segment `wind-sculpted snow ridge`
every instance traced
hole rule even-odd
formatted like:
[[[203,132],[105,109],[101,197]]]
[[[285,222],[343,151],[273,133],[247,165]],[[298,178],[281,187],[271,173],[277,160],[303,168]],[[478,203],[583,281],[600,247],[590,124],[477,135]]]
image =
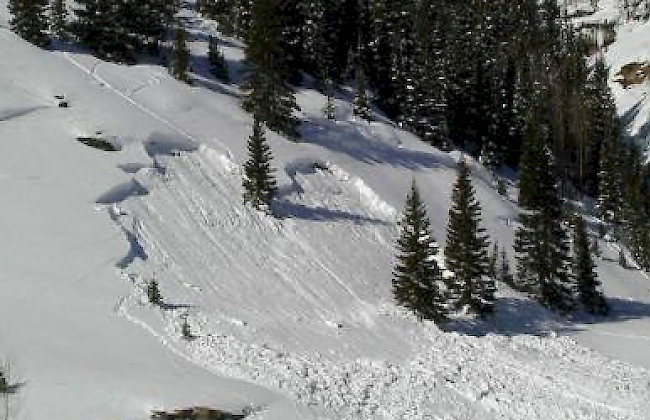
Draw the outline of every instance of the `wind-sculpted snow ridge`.
[[[280,195],[275,209],[278,219],[244,206],[241,199],[241,167],[229,158],[203,145],[196,151],[156,157],[160,171],[140,171],[134,176],[149,193],[122,201],[116,220],[131,231],[147,257],[126,268],[127,278],[137,279],[134,295],[120,304],[120,313],[158,337],[176,353],[213,372],[249,381],[281,391],[304,405],[321,407],[337,414],[336,419],[356,420],[395,419],[648,419],[649,374],[645,370],[610,360],[578,346],[570,338],[490,335],[478,337],[442,332],[433,324],[421,323],[390,303],[390,265],[393,249],[395,211],[362,182],[331,163],[301,160],[286,166],[287,178],[280,178]],[[143,298],[143,281],[151,275],[160,283],[165,303],[162,310],[148,310]],[[195,338],[188,341],[180,337],[182,319],[187,319]]]

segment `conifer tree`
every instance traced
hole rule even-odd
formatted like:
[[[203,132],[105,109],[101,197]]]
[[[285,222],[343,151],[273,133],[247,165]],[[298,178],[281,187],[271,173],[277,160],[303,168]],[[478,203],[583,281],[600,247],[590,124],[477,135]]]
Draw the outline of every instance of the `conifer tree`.
[[[357,65],[355,69],[355,86],[352,113],[361,118],[368,120],[371,118],[371,113],[368,102],[367,94],[365,77],[363,69],[361,65]]]
[[[276,182],[273,175],[274,170],[271,168],[272,152],[265,139],[262,124],[256,116],[254,119],[253,132],[249,139],[248,145],[249,159],[244,165],[245,177],[243,181],[244,193],[244,203],[250,203],[259,210],[263,210],[268,211],[272,200],[276,192]]]
[[[438,249],[434,241],[430,228],[430,223],[426,209],[420,197],[420,193],[414,180],[411,186],[411,190],[407,198],[402,218],[399,223],[400,229],[400,236],[397,242],[397,263],[393,271],[393,294],[399,304],[411,310],[421,319],[432,320],[440,325],[447,319],[446,293],[442,288],[443,282],[442,273],[435,259]]]
[[[10,22],[11,29],[22,38],[35,45],[41,47],[47,47],[50,42],[47,32],[49,24],[46,14],[49,4],[49,0],[9,0],[8,5],[8,9],[12,16]]]
[[[53,33],[60,39],[65,39],[67,35],[67,19],[68,13],[67,9],[66,0],[53,0],[51,6],[51,28]]]
[[[401,232],[397,244],[397,262],[394,268],[392,285],[393,292],[397,303],[411,310],[421,319],[432,320],[440,325],[446,320],[448,311],[446,305],[446,293],[441,287],[443,283],[442,273],[435,259],[438,250],[430,230],[430,222],[427,216],[426,207],[421,201],[420,193],[414,180],[407,198],[403,215],[399,224]]]
[[[500,254],[499,253],[499,247],[498,242],[495,241],[493,244],[492,252],[489,256],[488,261],[488,275],[495,280],[499,277],[498,272],[498,266]]]
[[[543,136],[539,131],[544,128],[538,123],[537,114],[532,111],[527,120],[524,139],[525,143],[519,170],[519,204],[523,211],[519,215],[520,225],[515,234],[515,247],[517,262],[517,287],[530,293],[544,306],[565,313],[573,309],[573,282],[570,274],[568,237],[563,222],[562,202],[558,192],[550,155]]]
[[[229,73],[227,64],[223,55],[219,49],[217,39],[216,37],[211,36],[209,40],[208,58],[211,68],[212,72],[216,78],[226,83],[230,82],[229,81]]]
[[[12,375],[11,368],[11,363],[6,362],[0,365],[0,396],[3,400],[3,420],[8,420],[12,418],[11,409],[11,398],[19,391],[23,384],[19,382],[16,382],[16,378]]]
[[[70,24],[71,32],[75,34],[80,42],[92,49],[100,58],[134,63],[138,52],[146,45],[151,48],[151,52],[156,52],[166,30],[171,26],[174,16],[180,5],[179,0],[74,0],[77,6],[74,10],[76,20]]]
[[[644,158],[642,153],[634,146],[630,146],[624,156],[621,177],[624,181],[622,194],[622,208],[620,214],[621,231],[624,235],[621,239],[628,248],[633,258],[639,266],[646,270],[650,268],[650,238],[648,234],[650,208],[649,204],[650,188],[648,187],[650,180],[647,167],[643,162]]]
[[[470,169],[465,161],[461,160],[458,165],[458,179],[452,191],[452,206],[449,212],[449,217],[445,255],[446,268],[452,272],[453,276],[449,281],[452,298],[457,308],[468,307],[469,311],[483,315],[491,311],[495,300],[494,294],[496,287],[493,278],[489,277],[489,266],[488,249],[489,243],[485,234],[485,229],[481,227],[481,208],[475,197],[475,192],[470,179]]]
[[[162,303],[162,297],[157,283],[155,280],[151,280],[148,284],[146,289],[147,295],[149,302],[155,305],[161,305]]]
[[[288,84],[288,79],[291,73],[288,63],[287,53],[284,48],[285,42],[285,34],[283,25],[282,0],[253,1],[251,8],[251,19],[249,28],[246,35],[247,46],[245,51],[247,61],[252,65],[252,72],[247,83],[250,92],[243,104],[244,109],[254,115],[270,129],[286,135],[291,138],[298,138],[298,122],[293,113],[299,109],[292,90]]]
[[[189,84],[191,80],[188,73],[189,67],[190,52],[186,43],[187,34],[183,28],[177,28],[175,32],[175,39],[172,56],[171,68],[171,72],[174,78]]]
[[[334,93],[334,82],[330,79],[325,79],[325,85],[326,103],[323,109],[323,113],[326,118],[330,120],[336,120],[336,109]]]
[[[581,216],[576,215],[574,225],[574,276],[576,280],[578,301],[587,312],[594,314],[606,315],[608,311],[608,307],[603,294],[597,287],[601,284],[598,280],[591,254],[589,241],[584,222]]]
[[[620,266],[625,269],[628,269],[629,267],[625,253],[622,245],[619,245],[619,251],[618,260],[619,266]]]
[[[599,60],[596,64],[588,88],[589,95],[587,104],[592,122],[589,135],[592,139],[590,165],[597,174],[597,211],[604,220],[609,223],[617,223],[621,221],[623,183],[622,148],[619,142],[619,127],[615,104],[610,90],[607,84],[608,72],[603,62]]]
[[[191,340],[195,338],[193,334],[187,318],[187,316],[183,317],[183,322],[181,325],[181,333],[182,337],[186,340]]]
[[[498,270],[499,280],[511,287],[515,286],[513,277],[511,271],[510,266],[505,248],[501,252],[500,262]]]
[[[78,0],[74,2],[80,7],[74,9],[76,20],[72,25],[73,32],[81,43],[92,49],[97,56],[103,59],[109,59],[119,61],[123,60],[134,61],[134,46],[129,32],[124,26],[126,21],[124,4],[113,0]]]
[[[444,41],[442,16],[436,5],[423,1],[417,8],[417,12],[413,24],[413,34],[400,42],[403,48],[407,48],[411,44],[410,51],[399,55],[399,59],[402,69],[393,71],[402,74],[399,82],[403,97],[398,103],[400,123],[420,137],[427,143],[443,148],[449,146],[449,141],[447,121],[447,102],[446,98],[447,88],[446,68],[449,63],[446,54]]]
[[[583,104],[585,115],[584,123],[586,127],[587,140],[584,152],[585,170],[585,191],[593,197],[598,197],[598,175],[600,164],[600,152],[606,136],[616,133],[617,117],[615,106],[608,83],[609,73],[603,61],[598,59],[586,81],[583,91]]]

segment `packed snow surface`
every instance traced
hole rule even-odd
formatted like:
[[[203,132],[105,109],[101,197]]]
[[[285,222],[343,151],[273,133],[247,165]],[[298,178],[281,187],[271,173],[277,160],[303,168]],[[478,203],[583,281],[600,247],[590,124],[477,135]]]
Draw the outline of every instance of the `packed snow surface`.
[[[613,308],[612,317],[563,320],[503,286],[499,292],[498,316],[487,322],[458,317],[445,333],[432,323],[420,322],[394,304],[391,294],[391,274],[399,213],[412,178],[417,180],[429,210],[435,238],[443,244],[450,191],[459,154],[438,152],[378,117],[373,123],[352,118],[346,93],[340,91],[336,122],[322,118],[323,97],[312,89],[298,90],[304,138],[295,143],[268,132],[280,191],[271,216],[243,205],[241,181],[252,119],[240,109],[238,89],[197,73],[194,87],[176,82],[158,65],[125,66],[102,62],[80,51],[40,51],[0,27],[0,190],[3,196],[0,219],[3,241],[0,250],[0,352],[23,387],[10,401],[13,418],[84,420],[90,418],[147,419],[154,410],[204,405],[238,412],[252,407],[251,419],[277,420],[344,419],[650,419],[650,281],[639,271],[621,269],[616,263],[617,245],[604,242],[598,270]],[[472,161],[473,179],[491,237],[510,250],[517,209],[511,198],[498,196],[492,175]],[[184,20],[196,37],[191,44],[198,72],[206,48],[203,33],[214,33],[214,25],[187,12]],[[120,146],[116,153],[93,149],[75,140],[80,136],[99,136]],[[145,285],[154,278],[159,283],[165,304],[158,308],[146,302]],[[223,47],[228,60],[239,69],[243,52],[232,39]],[[64,95],[71,108],[58,108],[54,95]],[[194,338],[182,338],[181,325],[187,321]]]

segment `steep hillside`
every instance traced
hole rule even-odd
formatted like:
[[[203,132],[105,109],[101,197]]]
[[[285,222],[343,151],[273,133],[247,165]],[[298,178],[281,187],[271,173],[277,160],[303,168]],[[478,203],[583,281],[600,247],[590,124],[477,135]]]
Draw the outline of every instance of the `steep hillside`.
[[[569,13],[573,13],[575,23],[586,31],[599,39],[600,43],[605,42],[603,55],[610,68],[610,84],[616,100],[618,110],[628,134],[646,149],[650,146],[650,100],[648,96],[650,89],[650,22],[646,17],[648,12],[644,2],[624,2],[620,0],[599,0],[594,9],[591,2],[579,0],[569,8]],[[624,9],[624,3],[639,4],[637,8]],[[614,42],[604,41],[609,37]]]
[[[650,348],[650,282],[638,271],[620,269],[616,263],[617,248],[606,243],[599,269],[614,311],[609,319],[563,320],[502,286],[496,319],[483,323],[459,317],[445,333],[429,322],[424,324],[394,305],[390,290],[397,220],[412,177],[418,181],[429,210],[436,239],[442,244],[458,153],[442,153],[378,117],[374,123],[352,118],[346,91],[337,93],[338,119],[332,123],[321,116],[325,98],[306,87],[298,92],[304,136],[297,144],[268,132],[280,189],[273,218],[242,204],[241,169],[252,120],[239,106],[241,92],[233,85],[222,85],[201,72],[206,34],[216,34],[214,24],[186,12],[184,21],[191,32],[197,83],[192,87],[177,82],[159,65],[124,66],[102,62],[80,51],[41,51],[0,27],[0,186],[4,199],[0,211],[0,285],[0,350],[23,386],[12,402],[12,416],[19,419],[149,418],[152,410],[204,405],[237,412],[252,406],[251,419],[305,420],[314,419],[638,419],[649,418],[650,383],[645,356]],[[517,209],[512,199],[498,195],[491,174],[472,161],[473,177],[489,234],[503,246],[511,247]],[[161,309],[146,302],[144,287],[151,278],[159,282],[165,305]],[[242,66],[240,45],[234,40],[222,39],[226,56],[235,71]],[[116,152],[101,151],[76,141],[78,137],[100,137],[115,147]],[[180,327],[186,319],[195,338],[183,340]],[[63,95],[71,106],[60,109],[55,95]]]

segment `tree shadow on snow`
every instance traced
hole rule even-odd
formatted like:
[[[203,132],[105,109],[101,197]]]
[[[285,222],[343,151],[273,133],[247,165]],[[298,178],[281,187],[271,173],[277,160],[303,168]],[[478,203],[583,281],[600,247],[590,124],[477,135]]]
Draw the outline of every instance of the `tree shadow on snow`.
[[[196,305],[186,304],[180,304],[164,303],[160,303],[160,308],[164,310],[170,310],[187,309],[191,309],[196,307]]]
[[[330,209],[323,207],[311,207],[301,204],[294,203],[286,201],[276,201],[273,205],[273,212],[277,217],[284,218],[292,218],[315,221],[349,221],[359,224],[366,223],[386,225],[389,223],[382,220],[335,209]]]
[[[463,334],[475,336],[484,336],[488,334],[496,334],[510,336],[527,334],[531,335],[544,336],[548,335],[550,331],[570,331],[575,329],[563,321],[561,317],[547,310],[536,302],[525,298],[509,298],[498,298],[495,314],[482,319],[478,318],[456,319],[449,322],[444,329],[448,331],[453,331]]]
[[[509,298],[499,298],[496,307],[496,313],[484,319],[454,319],[445,326],[445,330],[473,336],[484,336],[488,334],[494,334],[507,336],[522,335],[528,335],[547,336],[550,332],[563,333],[570,333],[582,330],[581,324],[596,324],[620,322],[633,319],[650,318],[650,304],[648,303],[617,298],[606,298],[610,308],[610,313],[606,316],[598,316],[579,312],[568,317],[564,317],[544,308],[535,301],[523,298]]]
[[[146,252],[140,244],[136,235],[131,232],[124,230],[127,240],[129,244],[129,249],[126,255],[119,260],[116,264],[117,268],[124,269],[128,268],[135,260],[135,259],[139,258],[145,262],[148,258]]]
[[[390,140],[381,140],[371,132],[373,126],[363,122],[356,123],[352,122],[342,123],[321,118],[304,123],[301,128],[301,142],[317,145],[335,152],[345,154],[364,163],[377,164],[385,163],[395,166],[400,166],[415,170],[421,168],[434,168],[443,166],[452,168],[456,166],[452,157],[441,153],[433,153],[422,151],[406,149],[401,147],[401,142],[396,135]]]
[[[646,122],[638,129],[636,134],[632,135],[631,132],[632,125],[643,109],[643,101],[640,101],[625,113],[621,118],[621,125],[626,128],[627,134],[634,144],[642,147],[646,146],[648,136],[650,136],[650,123]]]

